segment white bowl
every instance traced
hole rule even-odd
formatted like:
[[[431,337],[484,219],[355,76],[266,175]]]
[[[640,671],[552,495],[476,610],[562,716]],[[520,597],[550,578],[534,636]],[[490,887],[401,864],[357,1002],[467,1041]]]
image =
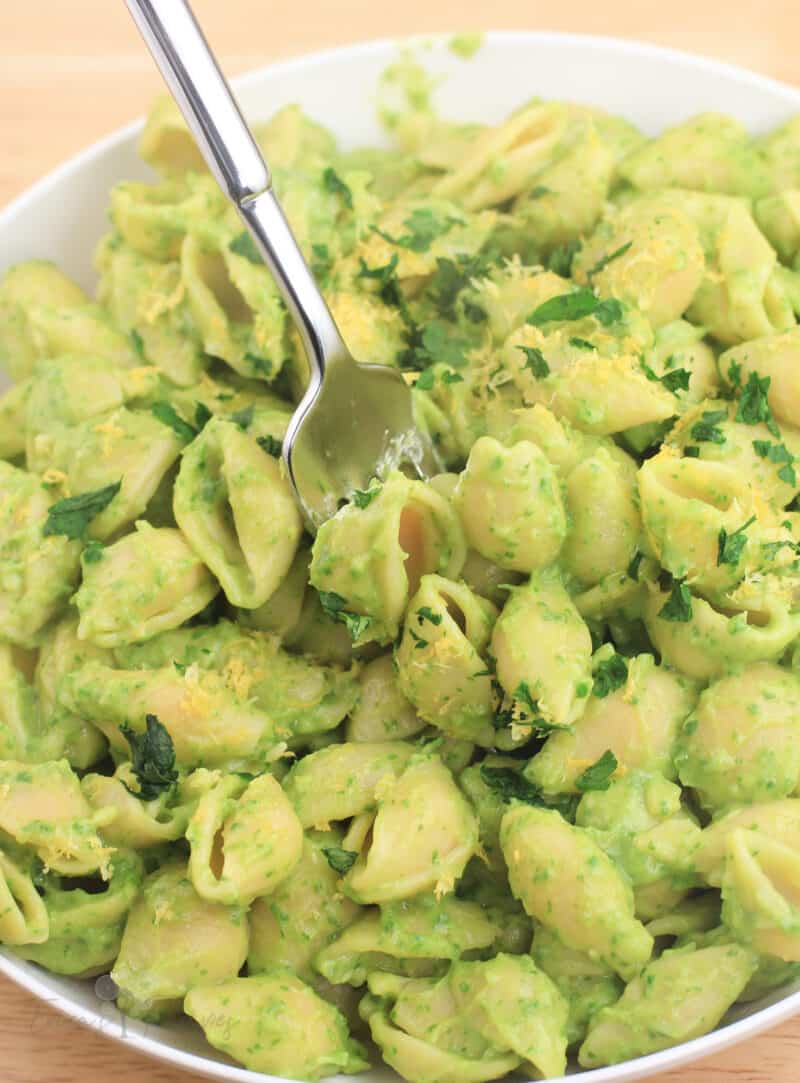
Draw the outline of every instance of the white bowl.
[[[455,119],[494,122],[534,95],[580,101],[620,113],[651,133],[702,110],[729,112],[756,132],[775,126],[800,111],[800,91],[738,68],[652,46],[610,39],[554,33],[498,32],[489,34],[478,54],[466,62],[447,49],[447,36],[426,39],[420,55],[427,68],[444,77],[436,98],[443,115]],[[51,173],[0,213],[0,269],[33,257],[52,259],[85,286],[92,286],[91,256],[95,243],[107,228],[106,211],[110,186],[122,179],[147,179],[149,170],[136,158],[135,147],[141,125],[139,121],[92,146]],[[263,120],[284,104],[296,102],[335,132],[345,147],[385,141],[375,116],[375,92],[380,74],[397,55],[398,43],[382,41],[328,51],[269,66],[235,82],[240,100],[250,119]],[[57,1010],[143,1053],[210,1078],[238,1083],[260,1083],[273,1078],[236,1067],[206,1044],[198,1027],[188,1020],[159,1027],[123,1018],[106,995],[108,981],[82,982],[58,977],[0,951],[0,971]],[[618,1083],[639,1079],[709,1055],[783,1021],[800,1010],[800,982],[733,1012],[715,1032],[671,1049],[619,1065],[581,1073],[582,1083]],[[383,1083],[397,1077],[385,1068],[360,1076],[364,1083]]]

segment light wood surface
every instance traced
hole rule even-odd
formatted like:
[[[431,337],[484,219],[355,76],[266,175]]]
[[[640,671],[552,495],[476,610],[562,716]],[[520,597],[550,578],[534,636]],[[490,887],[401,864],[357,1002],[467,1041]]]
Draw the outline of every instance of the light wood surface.
[[[195,0],[196,9],[229,74],[257,67],[272,59],[355,40],[452,29],[511,28],[561,29],[637,38],[725,59],[788,81],[800,82],[800,4],[795,0],[683,0],[563,0],[547,5],[525,0],[504,0],[492,5],[480,0],[398,0]],[[120,0],[0,0],[0,207],[61,160],[141,112],[161,84]],[[116,1083],[180,1083],[187,1075],[154,1063],[76,1025],[0,977],[0,1082],[5,1083],[81,1083],[110,1077]],[[695,1066],[659,1076],[655,1083],[796,1083],[800,1071],[800,1019]]]

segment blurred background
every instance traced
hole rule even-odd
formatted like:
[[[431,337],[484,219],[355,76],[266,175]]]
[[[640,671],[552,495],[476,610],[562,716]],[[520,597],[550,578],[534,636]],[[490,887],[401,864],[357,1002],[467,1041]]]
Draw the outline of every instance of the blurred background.
[[[519,0],[379,0],[193,0],[196,10],[229,74],[255,68],[275,59],[347,42],[378,37],[491,28],[557,29],[635,38],[728,60],[786,81],[800,83],[800,2],[794,0],[561,0],[548,4]],[[68,155],[141,113],[152,95],[160,91],[160,81],[121,0],[45,0],[44,4],[13,0],[0,0],[0,130],[3,146],[0,156],[0,206]]]

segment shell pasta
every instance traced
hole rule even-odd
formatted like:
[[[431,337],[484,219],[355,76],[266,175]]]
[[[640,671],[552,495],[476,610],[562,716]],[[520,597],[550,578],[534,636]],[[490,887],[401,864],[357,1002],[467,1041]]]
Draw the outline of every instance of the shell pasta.
[[[0,397],[0,945],[53,973],[79,979],[111,975],[122,1012],[155,1025],[181,1017],[219,1051],[251,1071],[306,1081],[365,1071],[380,1058],[410,1083],[483,1083],[511,1074],[542,1080],[655,1052],[707,1033],[733,1008],[800,978],[800,122],[753,136],[734,119],[704,112],[652,138],[599,109],[558,101],[529,100],[496,126],[447,123],[433,111],[422,71],[406,56],[387,73],[384,87],[406,96],[382,111],[393,145],[349,150],[294,105],[256,130],[293,231],[355,358],[401,369],[442,469],[425,480],[397,466],[357,489],[311,537],[285,471],[281,445],[309,375],[301,341],[259,251],[209,174],[176,105],[164,99],[151,108],[139,145],[154,180],[117,183],[110,195],[110,229],[96,249],[97,289],[92,297],[47,261],[23,262],[0,278],[0,363],[14,382]]]

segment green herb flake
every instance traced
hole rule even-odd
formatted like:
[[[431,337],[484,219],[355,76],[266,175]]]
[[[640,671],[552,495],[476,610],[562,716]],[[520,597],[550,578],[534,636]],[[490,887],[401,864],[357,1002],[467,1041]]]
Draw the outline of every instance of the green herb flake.
[[[351,210],[353,209],[353,200],[352,193],[349,187],[341,178],[334,168],[329,166],[325,170],[322,176],[323,185],[325,190],[335,195],[339,196],[346,207]]]
[[[728,373],[728,381],[735,390],[741,389],[741,363],[733,361],[729,366]]]
[[[724,527],[719,530],[718,542],[717,567],[725,564],[736,566],[740,560],[747,541],[746,529],[757,520],[755,516],[751,516],[744,524],[729,534]]]
[[[796,472],[793,465],[787,464],[780,468],[777,473],[778,478],[792,487],[797,487],[797,479]]]
[[[687,458],[700,458],[700,448],[695,445],[687,445],[684,449],[684,456]]]
[[[235,423],[238,427],[244,431],[248,430],[252,423],[254,415],[254,404],[250,403],[245,407],[229,415],[229,419]]]
[[[658,617],[664,620],[677,623],[688,623],[692,618],[692,602],[690,590],[684,581],[679,579],[673,579],[669,598],[659,612]]]
[[[570,345],[581,350],[587,350],[594,351],[598,348],[591,342],[583,338],[577,336],[573,336],[568,339]]]
[[[173,660],[173,666],[175,670],[179,675],[184,676],[186,675],[187,665],[179,662],[177,660]]]
[[[229,243],[228,247],[231,252],[243,258],[256,265],[264,264],[263,258],[259,250],[253,237],[246,229]]]
[[[571,276],[573,259],[582,247],[582,242],[576,239],[556,247],[547,258],[546,265],[548,270],[562,277],[567,278]]]
[[[682,368],[678,368],[670,371],[661,377],[661,382],[665,388],[673,393],[680,391],[688,391],[691,377],[691,373],[687,370]]]
[[[568,321],[580,319],[595,313],[600,303],[593,291],[585,287],[580,287],[569,293],[561,294],[553,297],[539,305],[527,319],[527,323],[536,326],[555,321]]]
[[[165,400],[152,404],[151,411],[154,417],[169,428],[183,441],[187,443],[191,442],[198,434],[197,430],[180,416],[172,405]]]
[[[417,253],[427,252],[434,240],[442,236],[455,226],[464,224],[460,219],[450,216],[444,219],[439,218],[430,208],[415,208],[403,224],[409,232],[399,237],[394,237],[377,227],[373,227],[374,231],[390,243]]]
[[[344,624],[354,642],[360,639],[366,632],[371,624],[371,617],[351,613],[346,610],[346,600],[336,592],[323,592],[318,592],[321,605],[327,616],[336,622]]]
[[[172,740],[167,730],[154,714],[146,714],[146,729],[144,733],[138,733],[125,723],[119,728],[131,748],[131,762],[132,772],[140,785],[136,792],[126,785],[126,789],[134,796],[144,801],[151,801],[172,788],[178,779],[175,751]]]
[[[536,185],[528,194],[528,198],[532,200],[538,200],[549,194],[552,194],[552,189],[544,185]]]
[[[282,442],[271,435],[267,434],[256,438],[257,445],[267,454],[277,459],[281,458],[282,450]]]
[[[410,626],[408,629],[409,635],[414,642],[414,649],[419,650],[423,649],[429,645],[427,640],[417,634]]]
[[[197,402],[195,409],[194,422],[198,431],[202,431],[206,425],[214,416],[210,409],[203,402]]]
[[[457,383],[464,382],[464,378],[458,373],[454,372],[451,370],[446,370],[441,373],[441,383],[444,385],[451,385]]]
[[[365,509],[381,492],[382,486],[379,485],[365,490],[354,490],[352,496],[352,501],[359,509]]]
[[[421,372],[414,385],[417,390],[430,390],[434,387],[436,374],[434,368],[429,368]]]
[[[443,618],[442,615],[433,611],[430,607],[422,606],[417,611],[417,616],[418,622],[421,626],[426,620],[434,626],[441,626]]]
[[[609,658],[600,662],[594,673],[593,695],[598,698],[605,698],[612,692],[624,686],[628,678],[628,667],[624,657],[616,653]]]
[[[596,762],[582,772],[575,781],[576,788],[583,793],[594,791],[605,791],[609,789],[612,777],[618,766],[617,758],[611,750],[606,750]]]
[[[63,535],[72,540],[85,540],[89,523],[106,509],[120,490],[121,480],[105,487],[60,500],[51,506],[43,530],[43,536]]]
[[[704,411],[699,420],[694,423],[690,430],[691,438],[699,442],[708,442],[720,445],[726,442],[725,435],[718,426],[720,422],[727,420],[727,411],[723,409],[714,411]]]
[[[540,349],[535,347],[520,346],[516,347],[525,354],[526,361],[523,368],[532,372],[533,376],[537,379],[545,379],[550,373],[550,368]]]
[[[99,562],[102,558],[105,548],[104,544],[96,540],[90,540],[85,547],[81,556],[82,562],[86,564],[93,564]]]
[[[641,551],[637,550],[634,554],[627,568],[626,573],[629,578],[635,581],[639,581],[639,576],[640,566],[644,555]]]
[[[344,875],[350,870],[355,863],[358,857],[358,853],[344,849],[340,847],[323,847],[322,852],[325,856],[330,867],[339,874]]]
[[[591,282],[594,277],[601,272],[613,262],[627,253],[632,246],[633,241],[629,241],[618,248],[611,253],[603,257],[595,263],[593,267],[587,273],[588,280]]]
[[[134,351],[140,359],[145,359],[145,351],[143,338],[139,332],[135,328],[130,331],[130,337]]]
[[[506,803],[517,800],[527,804],[544,807],[545,803],[541,789],[511,768],[507,767],[492,767],[482,763],[480,770],[480,775],[482,780],[490,790],[499,796]]]
[[[764,423],[773,436],[779,438],[780,432],[771,412],[768,400],[768,391],[772,379],[768,376],[761,378],[756,372],[751,372],[749,377],[741,392],[735,420],[751,425]]]

